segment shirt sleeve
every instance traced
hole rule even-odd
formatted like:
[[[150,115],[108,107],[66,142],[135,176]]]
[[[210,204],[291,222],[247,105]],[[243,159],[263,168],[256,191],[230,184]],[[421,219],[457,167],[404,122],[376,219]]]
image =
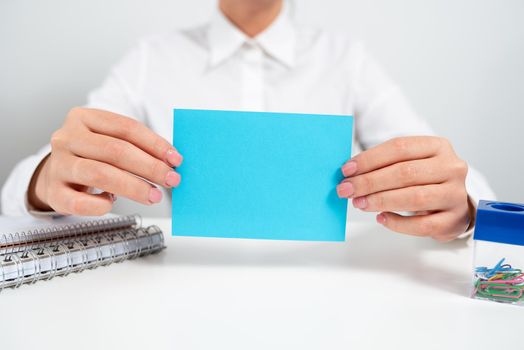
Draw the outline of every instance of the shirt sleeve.
[[[351,90],[354,102],[355,126],[356,138],[362,149],[367,149],[395,137],[421,135],[436,135],[428,123],[414,112],[398,85],[389,78],[382,68],[365,50],[362,45],[357,45],[353,53],[354,70],[352,71],[353,83]],[[476,207],[479,199],[495,199],[495,195],[486,180],[480,172],[470,166],[466,180],[466,189],[472,202]],[[466,237],[473,231],[471,229],[459,237]]]
[[[351,94],[354,100],[354,107],[356,136],[359,143],[363,149],[367,149],[395,137],[415,135],[434,135],[434,132],[426,121],[420,117],[414,112],[399,86],[392,81],[375,59],[366,52],[362,45],[357,45],[353,52],[353,65]]]
[[[12,171],[9,176],[3,187],[1,195],[2,212],[4,215],[15,216],[21,216],[29,214],[30,207],[29,209],[27,198],[27,191],[33,174],[40,163],[50,152],[50,146],[46,145],[35,154],[28,157],[19,162]]]
[[[143,88],[146,71],[147,59],[147,44],[142,42],[126,54],[122,60],[113,67],[110,73],[99,88],[95,89],[88,95],[86,107],[107,110],[122,115],[136,119],[142,122],[146,122],[146,115],[143,106]]]
[[[146,48],[145,44],[139,44],[136,48],[132,49],[122,60],[113,67],[110,73],[101,86],[90,93],[86,107],[106,110],[134,118],[141,121],[145,121],[145,117],[140,96],[144,77],[144,72],[146,61]],[[51,151],[49,143],[35,154],[28,157],[19,162],[12,171],[2,189],[1,197],[2,211],[4,215],[19,216],[31,214],[36,216],[49,215],[56,215],[56,212],[45,212],[37,211],[30,207],[27,200],[27,192],[33,174],[41,162]]]

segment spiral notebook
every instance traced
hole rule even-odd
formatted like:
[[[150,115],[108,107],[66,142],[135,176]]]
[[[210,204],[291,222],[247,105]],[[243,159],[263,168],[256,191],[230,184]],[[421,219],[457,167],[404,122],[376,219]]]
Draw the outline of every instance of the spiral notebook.
[[[77,217],[67,217],[43,221],[34,219],[16,219],[0,217],[0,292],[3,288],[16,287],[41,280],[48,280],[56,276],[65,276],[72,272],[78,272],[158,252],[165,248],[163,233],[157,226],[141,227],[141,220],[139,216],[110,216],[97,219]]]

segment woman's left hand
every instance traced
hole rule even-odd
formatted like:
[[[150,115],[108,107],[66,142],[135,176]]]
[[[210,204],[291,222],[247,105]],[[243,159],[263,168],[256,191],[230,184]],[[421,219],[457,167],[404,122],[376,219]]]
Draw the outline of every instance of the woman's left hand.
[[[362,152],[347,162],[342,168],[345,178],[337,187],[338,197],[351,198],[355,207],[369,212],[381,212],[377,216],[377,221],[393,231],[420,236],[429,236],[440,241],[450,241],[466,231],[472,219],[469,200],[465,185],[465,180],[468,170],[467,164],[456,155],[451,144],[444,138],[425,136],[396,138]],[[415,212],[414,216],[403,216],[394,212]]]

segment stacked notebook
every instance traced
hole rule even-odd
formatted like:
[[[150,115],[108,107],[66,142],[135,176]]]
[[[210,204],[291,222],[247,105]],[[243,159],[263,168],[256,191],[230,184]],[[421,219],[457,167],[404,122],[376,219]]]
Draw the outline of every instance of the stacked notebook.
[[[146,228],[142,227],[140,217],[136,216],[113,216],[96,219],[68,217],[43,221],[31,219],[12,219],[0,218],[0,291],[7,287],[18,287],[22,284],[51,279],[56,276],[64,276],[72,272],[80,272],[86,269],[90,269],[157,252],[165,248],[163,233],[157,226],[151,226]]]

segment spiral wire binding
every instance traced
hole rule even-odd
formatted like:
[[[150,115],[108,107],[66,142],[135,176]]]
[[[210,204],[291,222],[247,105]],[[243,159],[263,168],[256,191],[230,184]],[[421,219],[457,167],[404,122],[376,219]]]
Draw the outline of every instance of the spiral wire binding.
[[[33,284],[40,280],[49,280],[56,276],[66,276],[73,272],[81,272],[87,269],[92,269],[113,263],[136,258],[143,255],[155,253],[165,248],[163,233],[157,226],[141,227],[141,218],[136,215],[120,217],[40,229],[18,233],[4,234],[0,236],[0,291],[8,287],[17,288],[24,284]]]
[[[0,261],[0,269],[1,273],[2,281],[5,281],[5,273],[4,268],[2,263]],[[5,283],[3,282],[1,283],[0,284],[0,293],[3,290]]]
[[[71,240],[81,236],[93,233],[108,232],[129,227],[136,228],[140,227],[141,223],[141,218],[137,215],[131,215],[127,216],[120,216],[112,218],[108,218],[92,221],[86,221],[74,224],[68,224],[48,227],[20,232],[8,233],[0,235],[0,255],[13,253],[27,249],[32,249],[41,246],[42,242],[51,242],[55,240]]]
[[[24,253],[27,256],[31,256],[31,261],[32,259],[33,263],[34,272],[32,276],[33,278],[27,283],[34,284],[39,279],[41,272],[40,258],[39,257],[34,251],[30,250],[29,250]]]

